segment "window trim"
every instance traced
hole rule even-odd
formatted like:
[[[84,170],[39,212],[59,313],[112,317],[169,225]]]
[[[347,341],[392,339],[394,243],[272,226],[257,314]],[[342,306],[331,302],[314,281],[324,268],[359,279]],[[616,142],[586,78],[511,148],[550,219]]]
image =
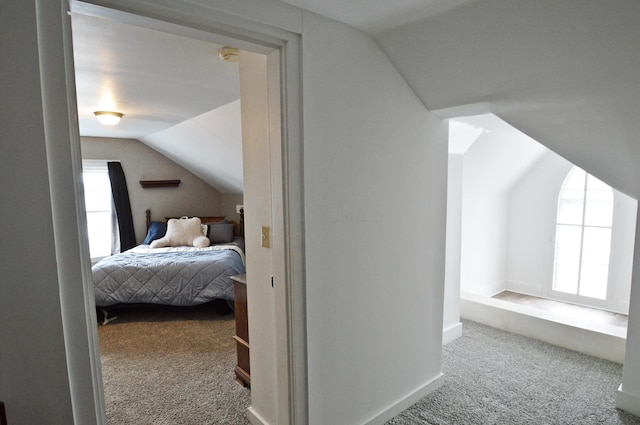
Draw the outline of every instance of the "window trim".
[[[615,225],[614,221],[616,205],[616,194],[613,188],[579,167],[574,165],[567,173],[561,184],[558,193],[554,226],[554,239],[553,262],[552,273],[549,286],[549,293],[551,297],[577,304],[600,308],[607,308],[611,301],[612,289],[609,280],[611,275],[610,271],[614,230]],[[607,270],[607,280],[606,297],[602,299],[580,295],[580,280],[582,272],[582,260],[584,245],[584,235],[586,227],[591,228],[603,228],[610,229],[610,235]],[[578,277],[578,286],[575,294],[565,292],[554,289],[556,281],[556,262],[558,246],[558,226],[573,226],[580,227],[580,234],[581,232]],[[587,212],[587,185],[589,177],[596,179],[606,185],[611,195],[611,226],[605,226],[585,225],[585,219]],[[582,170],[585,174],[583,193],[583,202],[581,224],[559,223],[559,217],[561,198],[564,189],[568,179],[575,170]]]
[[[108,168],[107,163],[113,160],[86,159],[82,159],[82,173],[104,173],[108,175]],[[118,238],[116,233],[114,236],[113,232],[117,232],[117,227],[113,228],[114,224],[117,226],[117,220],[115,216],[115,209],[113,203],[113,199],[111,199],[110,207],[112,232],[111,239],[111,245],[109,250],[111,255],[119,250],[119,245],[114,245],[114,241]],[[107,255],[91,256],[91,252],[89,252],[92,265],[99,261],[101,259],[107,257]],[[88,224],[89,221],[88,212],[86,208],[86,202],[84,206],[84,212]],[[91,236],[87,232],[88,244],[89,248],[91,245],[89,238]],[[86,189],[84,185],[84,178],[83,180],[83,190],[85,190],[85,200],[86,198]]]

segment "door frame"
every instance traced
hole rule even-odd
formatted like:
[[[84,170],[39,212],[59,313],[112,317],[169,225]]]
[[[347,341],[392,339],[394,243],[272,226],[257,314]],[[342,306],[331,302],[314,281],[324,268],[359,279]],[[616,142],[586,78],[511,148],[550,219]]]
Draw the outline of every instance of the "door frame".
[[[56,163],[61,172],[51,176],[51,191],[74,202],[52,202],[58,259],[76,279],[60,280],[64,333],[74,418],[76,423],[106,423],[104,401],[90,264],[81,180],[81,158],[75,87],[71,25],[69,11],[103,17],[155,28],[194,38],[224,40],[239,48],[266,54],[279,50],[280,90],[281,161],[272,161],[279,168],[273,171],[282,177],[280,186],[273,188],[274,229],[282,228],[282,252],[274,253],[274,258],[281,263],[274,268],[276,281],[283,283],[276,286],[276,348],[278,365],[286,366],[277,380],[278,423],[308,424],[308,410],[304,260],[302,121],[301,48],[300,34],[273,26],[228,10],[232,5],[214,6],[187,0],[158,1],[146,0],[36,0],[39,51],[48,162]],[[75,240],[78,249],[64,250],[62,234],[68,240]]]

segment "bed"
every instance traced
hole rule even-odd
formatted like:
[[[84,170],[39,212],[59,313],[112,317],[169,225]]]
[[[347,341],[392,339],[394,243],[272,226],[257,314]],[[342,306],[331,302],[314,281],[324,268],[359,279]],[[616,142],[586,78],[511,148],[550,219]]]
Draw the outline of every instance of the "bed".
[[[220,217],[199,217],[203,233],[213,242],[208,247],[184,246],[169,246],[150,248],[162,233],[162,221],[151,222],[151,213],[147,210],[147,237],[144,243],[124,252],[102,259],[91,268],[95,294],[96,307],[104,307],[119,304],[157,304],[177,306],[192,306],[219,299],[229,303],[233,301],[233,283],[230,279],[231,276],[245,273],[243,227],[243,213],[239,223]],[[220,231],[224,226],[226,238],[220,239]],[[231,224],[231,241],[227,235]],[[174,217],[165,217],[165,224]]]

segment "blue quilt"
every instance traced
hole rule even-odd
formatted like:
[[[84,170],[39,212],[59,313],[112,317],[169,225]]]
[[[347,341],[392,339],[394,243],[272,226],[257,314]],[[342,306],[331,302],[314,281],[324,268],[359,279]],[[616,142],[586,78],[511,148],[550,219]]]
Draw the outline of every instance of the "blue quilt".
[[[198,305],[216,299],[233,301],[233,283],[229,276],[245,273],[244,258],[242,251],[234,246],[203,248],[189,248],[185,247],[151,249],[143,245],[125,252],[104,258],[92,267],[93,281],[97,306],[106,306],[122,303],[147,303],[180,306]]]

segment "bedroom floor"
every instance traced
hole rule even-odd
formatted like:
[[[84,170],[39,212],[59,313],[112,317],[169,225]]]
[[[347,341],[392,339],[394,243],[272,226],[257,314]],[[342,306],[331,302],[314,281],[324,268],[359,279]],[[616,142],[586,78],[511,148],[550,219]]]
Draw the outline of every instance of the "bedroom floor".
[[[250,425],[245,411],[250,404],[250,391],[237,383],[235,377],[236,354],[234,341],[232,337],[235,333],[235,316],[225,304],[216,302],[193,307],[135,306],[111,309],[112,317],[118,317],[107,324],[98,326],[107,423],[112,424],[160,425]]]
[[[577,305],[559,301],[551,300],[529,295],[522,294],[510,291],[504,291],[491,298],[507,301],[518,304],[525,305],[543,310],[573,316],[571,317],[582,319],[589,322],[596,322],[626,329],[628,322],[628,316],[623,314],[611,312],[599,309]]]

